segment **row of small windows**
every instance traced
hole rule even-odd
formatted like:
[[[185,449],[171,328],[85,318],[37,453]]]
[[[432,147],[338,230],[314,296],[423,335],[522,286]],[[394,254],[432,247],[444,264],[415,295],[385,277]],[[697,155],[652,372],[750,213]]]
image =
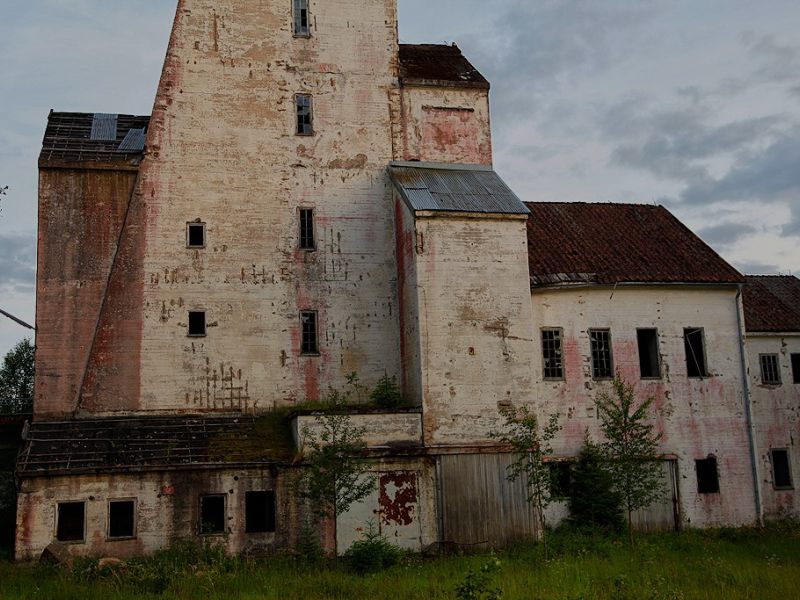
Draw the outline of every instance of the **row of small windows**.
[[[299,248],[302,250],[316,250],[315,212],[313,208],[299,208]],[[204,249],[206,246],[206,224],[199,221],[187,223],[187,231],[186,236],[188,249]]]
[[[782,384],[781,372],[779,356],[776,352],[775,354],[760,354],[759,359],[762,384],[778,386]],[[790,354],[791,361],[792,380],[794,384],[800,384],[800,354]]]
[[[247,491],[245,495],[245,533],[272,533],[276,531],[276,507],[274,491]],[[71,501],[58,503],[56,521],[56,539],[61,542],[81,543],[86,541],[86,501]],[[127,540],[137,538],[137,514],[138,502],[134,499],[109,500],[106,536],[108,540]],[[227,523],[228,519],[227,510],[228,496],[223,494],[210,494],[199,497],[199,518],[196,532],[201,535],[211,535],[228,533]]]
[[[592,376],[595,379],[608,379],[614,376],[613,354],[610,329],[590,329],[588,333],[590,345]],[[541,331],[542,336],[543,374],[545,379],[559,380],[564,378],[563,330],[559,328],[546,328]],[[640,374],[643,379],[657,379],[661,377],[661,364],[657,329],[637,329],[637,339],[639,355]],[[686,357],[687,371],[689,377],[708,377],[705,348],[704,333],[703,328],[685,328],[683,334]]]

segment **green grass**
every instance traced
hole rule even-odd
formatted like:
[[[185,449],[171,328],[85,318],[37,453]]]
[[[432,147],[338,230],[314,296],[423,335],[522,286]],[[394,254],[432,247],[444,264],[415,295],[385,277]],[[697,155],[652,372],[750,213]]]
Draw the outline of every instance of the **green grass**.
[[[550,560],[544,561],[541,544],[522,545],[496,554],[501,564],[492,585],[502,590],[504,599],[637,599],[731,599],[741,598],[790,600],[800,594],[800,526],[783,524],[760,531],[755,529],[700,531],[642,536],[632,550],[623,539],[595,535],[557,532],[551,536]],[[470,569],[478,569],[492,559],[490,554],[433,558],[407,557],[402,564],[380,574],[360,577],[348,571],[343,564],[310,566],[286,556],[257,561],[225,557],[214,549],[200,549],[187,545],[117,570],[99,573],[93,561],[78,561],[70,571],[47,566],[16,566],[8,562],[0,563],[0,598],[85,599],[191,598],[298,599],[308,600],[323,599],[409,599],[432,600],[456,597],[454,591]]]

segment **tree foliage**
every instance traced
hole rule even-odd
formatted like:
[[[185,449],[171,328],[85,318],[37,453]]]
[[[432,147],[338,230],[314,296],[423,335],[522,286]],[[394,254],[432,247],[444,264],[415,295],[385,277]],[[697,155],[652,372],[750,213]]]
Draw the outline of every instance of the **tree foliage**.
[[[572,482],[568,504],[571,523],[579,529],[586,526],[597,527],[601,529],[619,531],[623,530],[622,500],[615,488],[611,472],[606,468],[607,464],[601,448],[589,439],[587,434],[584,445],[572,470]]]
[[[13,400],[17,401],[31,399],[33,395],[34,371],[34,347],[30,340],[26,338],[17,344],[6,354],[0,369],[0,402]]]

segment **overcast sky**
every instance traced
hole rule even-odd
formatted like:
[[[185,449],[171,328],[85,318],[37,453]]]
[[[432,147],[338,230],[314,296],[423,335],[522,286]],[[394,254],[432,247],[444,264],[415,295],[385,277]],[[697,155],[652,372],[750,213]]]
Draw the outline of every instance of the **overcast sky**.
[[[608,201],[664,204],[736,267],[750,273],[800,272],[800,35],[800,1],[781,0],[400,0],[400,34],[402,43],[455,42],[491,82],[496,169],[525,201]],[[35,267],[37,180],[36,162],[48,110],[150,114],[174,11],[175,0],[3,0],[0,15],[0,186],[10,186],[0,205],[0,307],[32,323],[35,317]],[[24,330],[0,316],[0,356],[26,334]]]

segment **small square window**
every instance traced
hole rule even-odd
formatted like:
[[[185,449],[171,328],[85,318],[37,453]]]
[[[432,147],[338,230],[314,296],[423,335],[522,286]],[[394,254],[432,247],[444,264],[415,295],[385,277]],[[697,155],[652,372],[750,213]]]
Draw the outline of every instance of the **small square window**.
[[[308,94],[295,94],[296,118],[296,133],[299,135],[313,135],[313,105],[312,96]]]
[[[188,335],[191,337],[202,337],[206,336],[206,315],[205,311],[189,311],[189,318]]]
[[[245,493],[245,525],[246,533],[258,533],[275,532],[276,528],[275,523],[275,495],[274,491],[251,491]]]
[[[135,506],[136,504],[134,500],[113,500],[109,502],[109,524],[108,537],[111,539],[124,539],[135,538]]]
[[[759,358],[761,373],[761,380],[763,385],[780,385],[781,383],[779,358],[777,354],[762,354]]]
[[[312,311],[305,311],[301,313],[301,330],[302,334],[301,347],[301,353],[307,355],[316,355],[319,353],[318,340],[318,334],[317,313]]]
[[[307,250],[315,250],[316,246],[315,242],[314,209],[302,208],[300,210],[300,229],[299,233],[300,245],[300,249]]]
[[[310,34],[310,21],[309,0],[293,0],[293,32],[295,36],[302,37],[308,37]]]
[[[709,457],[705,459],[696,460],[696,468],[698,491],[699,494],[714,494],[719,493],[719,481],[717,465],[717,461],[715,457]]]
[[[688,377],[707,377],[708,373],[706,361],[704,330],[701,328],[686,328],[684,331],[684,343],[686,356],[687,370]]]
[[[226,532],[226,496],[222,495],[208,495],[200,497],[200,514],[199,533],[205,535],[222,534]]]
[[[194,223],[187,223],[187,247],[193,249],[200,249],[205,248],[206,243],[205,236],[205,223],[194,222]]]
[[[598,329],[589,331],[591,346],[591,351],[593,378],[598,379],[607,379],[613,377],[613,369],[611,339],[610,330],[605,329],[603,330]]]
[[[660,358],[657,329],[637,329],[637,336],[641,378],[646,379],[655,379],[661,377],[660,368]]]
[[[791,473],[790,463],[788,450],[783,449],[779,450],[771,450],[770,454],[773,476],[773,485],[776,490],[788,490],[793,489],[793,483]]]
[[[542,329],[542,348],[544,365],[543,366],[545,379],[563,379],[564,375],[563,364],[562,339],[562,333],[560,329]]]
[[[791,354],[791,364],[793,376],[793,384],[800,384],[800,354]]]
[[[64,502],[57,505],[57,540],[63,542],[85,542],[85,502]]]

